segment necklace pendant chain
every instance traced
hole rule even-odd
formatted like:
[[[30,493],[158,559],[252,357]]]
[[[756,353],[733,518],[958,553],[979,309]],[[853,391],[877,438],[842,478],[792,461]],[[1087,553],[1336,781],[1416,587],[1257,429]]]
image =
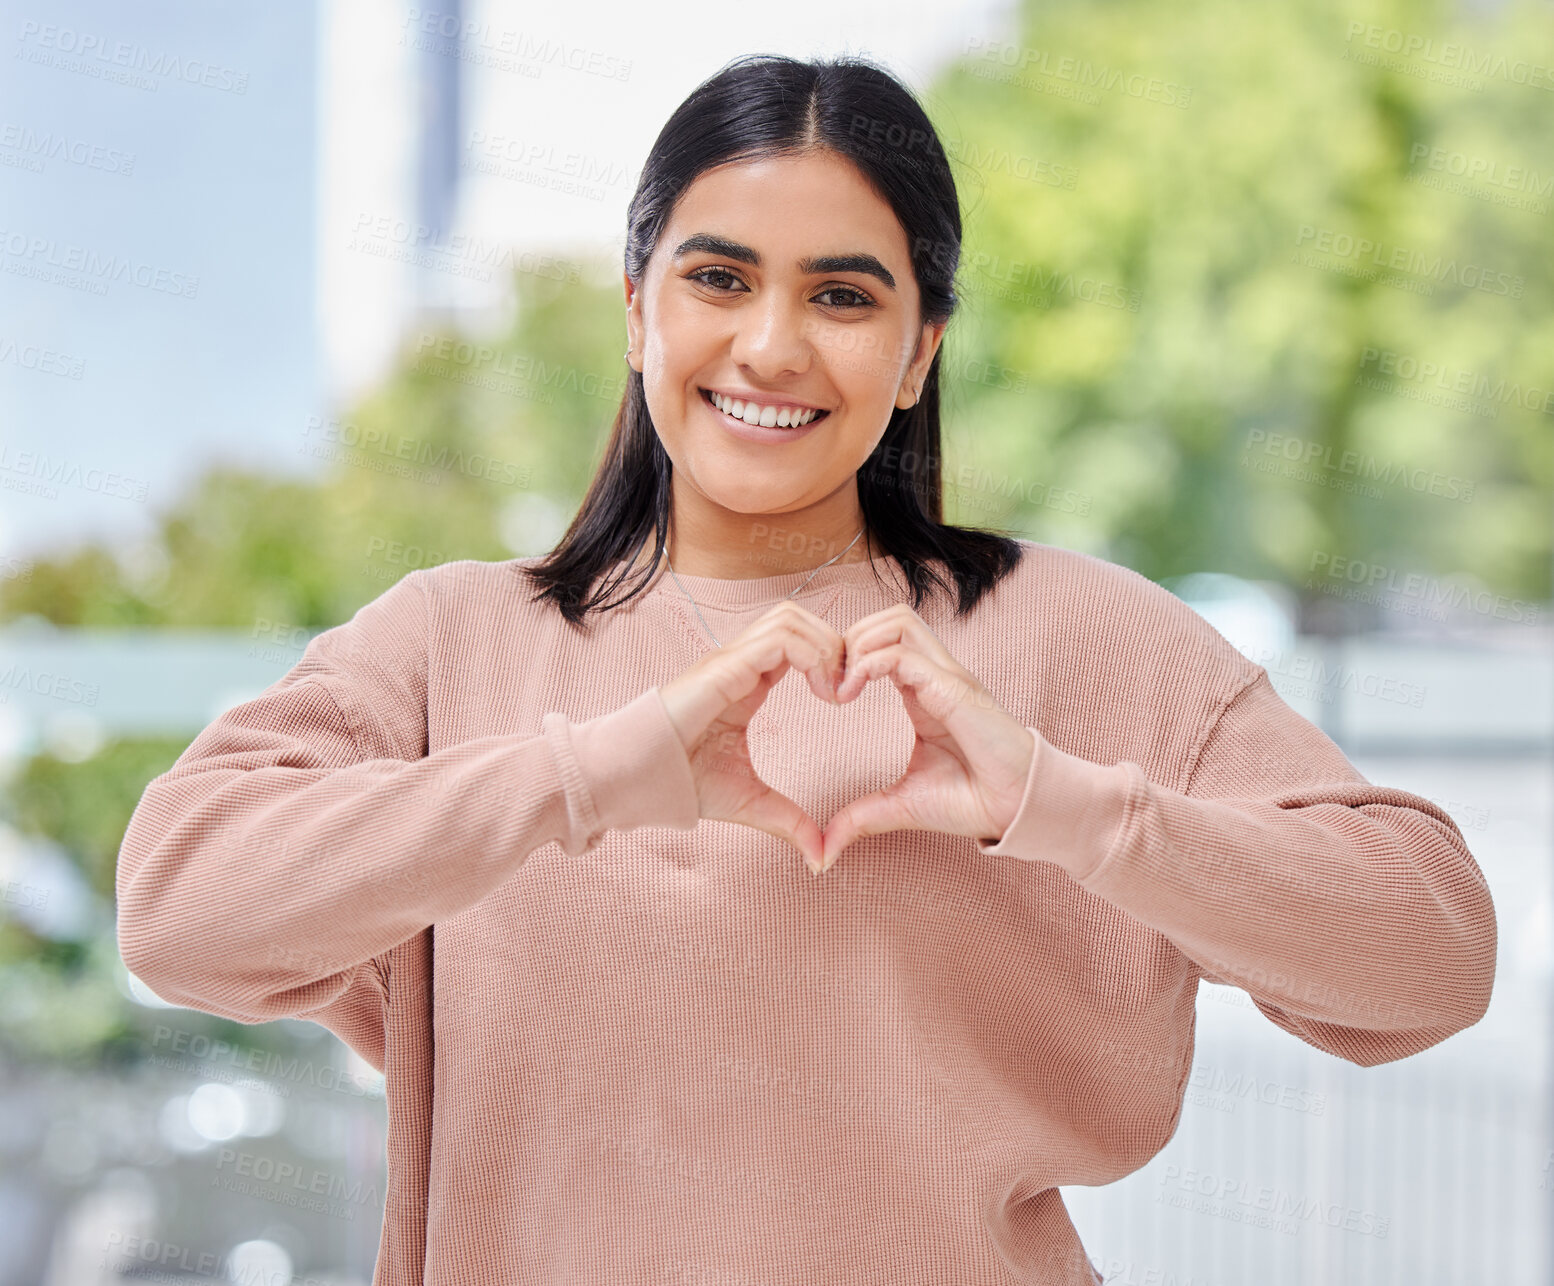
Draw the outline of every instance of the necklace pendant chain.
[[[675,582],[690,603],[698,618],[716,647],[721,649],[722,645],[708,625],[694,599],[685,588],[674,571],[666,551],[665,558],[668,569]],[[796,596],[818,572],[843,557],[857,542],[864,533],[862,527],[848,546],[835,556],[813,570],[803,582],[783,598],[790,599]]]

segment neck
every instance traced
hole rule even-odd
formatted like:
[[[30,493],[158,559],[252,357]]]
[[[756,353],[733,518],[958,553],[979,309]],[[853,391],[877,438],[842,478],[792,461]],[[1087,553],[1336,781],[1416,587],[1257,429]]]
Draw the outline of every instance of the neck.
[[[744,514],[726,510],[683,517],[683,507],[676,505],[671,514],[667,551],[669,564],[677,574],[732,580],[760,578],[813,570],[824,564],[839,566],[865,561],[878,551],[872,548],[854,498],[850,507],[835,506],[830,513],[809,511],[768,515]],[[647,547],[639,553],[638,563],[651,563],[653,550]]]

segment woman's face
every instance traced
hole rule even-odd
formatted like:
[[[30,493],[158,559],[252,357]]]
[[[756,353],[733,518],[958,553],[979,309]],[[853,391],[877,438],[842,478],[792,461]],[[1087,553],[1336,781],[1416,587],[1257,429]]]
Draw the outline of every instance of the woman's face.
[[[682,194],[648,263],[638,290],[626,279],[632,365],[641,371],[649,410],[679,485],[687,485],[719,507],[741,513],[783,513],[816,504],[850,483],[883,434],[893,408],[912,406],[940,341],[944,325],[922,325],[906,233],[893,212],[850,163],[831,151],[729,163],[705,172]],[[773,420],[748,409],[737,422],[708,400],[709,391],[774,409],[797,403],[827,412],[809,427],[747,427],[747,419]]]

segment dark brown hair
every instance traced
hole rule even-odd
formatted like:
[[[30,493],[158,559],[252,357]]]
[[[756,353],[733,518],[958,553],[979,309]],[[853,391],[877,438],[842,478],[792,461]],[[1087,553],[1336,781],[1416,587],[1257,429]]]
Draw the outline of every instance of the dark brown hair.
[[[956,187],[938,134],[910,90],[873,61],[857,56],[805,61],[779,55],[747,55],[732,61],[694,90],[666,122],[648,156],[629,208],[624,260],[627,277],[638,284],[678,198],[703,171],[731,161],[827,149],[852,162],[891,206],[907,235],[924,324],[948,322],[957,304],[954,280],[959,262],[962,230]],[[930,564],[940,562],[958,589],[957,612],[963,614],[1019,562],[1022,549],[1012,536],[942,523],[940,384],[941,343],[914,406],[894,409],[885,432],[856,478],[867,544],[898,560],[911,586],[914,611],[922,605],[926,583],[949,592],[950,585]],[[594,583],[619,560],[632,558],[651,532],[660,560],[669,534],[672,464],[652,423],[640,373],[631,369],[608,444],[591,486],[558,547],[526,569],[530,578],[574,626],[589,612],[617,606],[642,591],[658,563],[638,569],[636,583],[614,601],[608,595],[629,577],[626,569],[593,592]]]

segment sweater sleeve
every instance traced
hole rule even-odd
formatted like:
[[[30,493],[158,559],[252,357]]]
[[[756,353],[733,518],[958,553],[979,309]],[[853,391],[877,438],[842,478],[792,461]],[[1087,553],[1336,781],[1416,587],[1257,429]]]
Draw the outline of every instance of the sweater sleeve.
[[[325,1024],[381,1067],[386,954],[397,944],[480,900],[512,876],[535,848],[554,840],[569,857],[595,849],[607,830],[656,825],[690,830],[700,818],[694,779],[656,686],[612,712],[582,722],[548,712],[537,735],[489,735],[427,753],[427,573],[417,570],[360,610],[350,621],[313,637],[296,667],[259,696],[228,709],[198,735],[170,769],[148,783],[123,836],[116,874],[118,947],[126,965],[162,999],[243,1022],[305,1016]]]
[[[1488,1008],[1496,967],[1497,921],[1487,882],[1450,815],[1423,796],[1369,783],[1327,736],[1281,700],[1261,665],[1221,705],[1184,772],[1185,792],[1152,783],[1135,762],[1100,765],[1055,748],[1034,729],[1038,748],[1018,812],[997,844],[976,841],[984,854],[1055,861],[1079,884],[1170,938],[1208,981],[1241,986],[1267,1018],[1311,1045],[1365,1067],[1415,1054],[1478,1022]]]

